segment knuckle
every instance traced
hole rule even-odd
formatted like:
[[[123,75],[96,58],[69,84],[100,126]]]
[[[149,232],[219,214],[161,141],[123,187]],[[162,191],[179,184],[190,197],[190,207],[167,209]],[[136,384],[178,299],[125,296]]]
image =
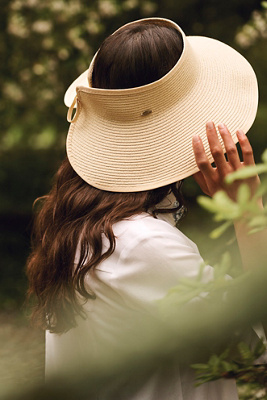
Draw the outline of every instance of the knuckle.
[[[227,148],[226,151],[227,149],[227,154],[230,155],[235,155],[237,151],[235,146],[229,146],[231,147],[227,147]]]
[[[248,156],[252,156],[253,154],[252,148],[249,146],[250,147],[245,147],[243,150],[243,155]]]
[[[202,169],[206,169],[208,164],[206,159],[202,158],[198,160],[197,163],[198,166],[200,170]]]
[[[220,156],[222,154],[222,150],[219,146],[215,146],[215,147],[211,149],[211,151],[212,155],[216,157],[216,156]]]

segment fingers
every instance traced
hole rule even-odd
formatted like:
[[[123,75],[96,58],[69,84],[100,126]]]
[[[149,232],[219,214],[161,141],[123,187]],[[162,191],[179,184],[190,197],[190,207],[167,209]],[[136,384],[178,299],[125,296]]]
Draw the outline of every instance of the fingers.
[[[200,171],[194,175],[195,179],[200,186],[204,193],[211,196],[218,190],[218,184],[217,179],[218,177],[217,170],[211,166],[210,162],[206,154],[202,141],[198,135],[193,137],[193,148],[196,162],[198,167]]]
[[[223,141],[226,153],[228,158],[228,163],[224,156],[224,152],[217,134],[215,126],[213,122],[208,122],[206,125],[206,129],[207,137],[209,144],[210,150],[215,162],[220,176],[223,177],[232,170],[237,170],[242,166],[236,146],[234,142],[231,134],[225,124],[219,124],[218,128]],[[243,155],[244,165],[254,165],[255,163],[253,155],[253,151],[248,139],[242,130],[237,131],[237,135]]]
[[[242,152],[243,157],[244,165],[253,165],[255,164],[252,147],[251,146],[247,137],[242,130],[238,130],[237,132],[237,136],[239,141]]]
[[[236,146],[228,129],[225,124],[219,124],[218,127],[221,136],[223,140],[228,159],[229,162],[234,170],[235,170],[241,167],[241,164],[238,152]]]
[[[215,126],[213,122],[208,122],[206,125],[206,132],[210,150],[215,162],[217,168],[216,169],[218,175],[222,180],[229,173],[242,167],[242,165],[254,165],[255,163],[252,148],[248,139],[241,129],[236,132],[239,141],[243,157],[243,163],[241,163],[237,149],[232,137],[227,127],[223,124],[219,124],[218,128],[223,141],[228,160],[225,159],[223,148],[217,134]],[[196,162],[199,169],[205,177],[214,180],[215,176],[215,171],[207,157],[204,146],[200,137],[197,135],[193,137],[193,146]]]
[[[239,183],[235,183],[230,185],[225,185],[225,178],[229,173],[242,167],[242,165],[255,165],[253,151],[249,142],[245,134],[240,130],[236,132],[240,145],[244,161],[241,163],[237,149],[230,132],[224,124],[219,124],[218,127],[227,154],[228,162],[224,155],[224,150],[218,137],[215,126],[213,122],[207,122],[206,129],[207,137],[211,153],[216,164],[216,168],[212,167],[208,158],[201,138],[197,135],[193,137],[193,147],[196,163],[200,171],[194,175],[196,181],[204,192],[212,197],[218,190],[224,190],[232,199],[236,199],[236,195]],[[250,187],[258,187],[258,179],[255,184],[255,179],[249,183]]]
[[[207,137],[209,144],[210,150],[214,160],[220,176],[223,177],[227,174],[228,170],[228,167],[221,144],[219,140],[215,126],[213,122],[207,122],[206,127],[206,131]]]
[[[207,156],[203,145],[202,141],[198,135],[193,136],[193,147],[196,163],[200,171],[206,176],[212,177],[213,173],[213,169]]]

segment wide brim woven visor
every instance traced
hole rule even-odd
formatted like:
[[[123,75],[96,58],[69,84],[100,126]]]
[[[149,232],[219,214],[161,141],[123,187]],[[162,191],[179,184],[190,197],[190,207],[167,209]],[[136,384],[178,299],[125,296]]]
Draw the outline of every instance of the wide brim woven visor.
[[[76,114],[70,126],[67,141],[67,155],[72,166],[79,176],[91,185],[102,190],[118,192],[127,192],[149,190],[175,182],[194,174],[198,171],[192,147],[192,137],[196,134],[201,137],[209,160],[213,162],[205,132],[205,122],[212,120],[216,124],[225,123],[232,134],[234,142],[238,141],[235,133],[237,129],[241,129],[246,133],[251,126],[256,116],[258,101],[257,79],[251,66],[243,56],[229,46],[219,41],[206,37],[192,36],[186,37],[180,28],[174,22],[163,19],[181,32],[184,44],[182,55],[175,66],[162,78],[150,84],[130,89],[107,90],[90,87],[88,83],[93,65],[72,84],[66,93],[65,102],[70,107],[69,116],[72,112],[73,108],[77,104]]]

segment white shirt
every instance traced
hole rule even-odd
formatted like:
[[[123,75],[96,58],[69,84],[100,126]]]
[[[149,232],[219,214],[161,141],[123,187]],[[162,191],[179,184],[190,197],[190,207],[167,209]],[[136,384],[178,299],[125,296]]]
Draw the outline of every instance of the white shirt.
[[[46,339],[46,374],[48,378],[66,369],[67,365],[74,365],[74,360],[90,359],[92,355],[96,356],[103,346],[118,347],[118,327],[127,325],[127,310],[135,311],[143,313],[153,313],[157,308],[156,300],[162,299],[172,287],[178,284],[180,279],[185,277],[192,278],[197,276],[202,259],[195,244],[180,231],[167,222],[168,217],[164,216],[157,220],[145,212],[126,220],[121,221],[112,226],[116,239],[116,248],[112,255],[95,268],[95,274],[89,273],[87,279],[88,286],[96,295],[96,300],[88,300],[84,306],[86,313],[86,320],[78,319],[78,326],[63,334],[59,335],[47,332]],[[205,384],[197,388],[194,387],[194,375],[190,369],[180,369],[178,365],[169,366],[168,372],[157,368],[155,372],[139,390],[137,394],[124,400],[238,400],[236,387],[234,381],[228,380],[221,380]],[[204,272],[204,280],[208,280],[212,277],[213,271],[212,267],[206,266]],[[107,245],[107,239],[103,239],[104,251]]]

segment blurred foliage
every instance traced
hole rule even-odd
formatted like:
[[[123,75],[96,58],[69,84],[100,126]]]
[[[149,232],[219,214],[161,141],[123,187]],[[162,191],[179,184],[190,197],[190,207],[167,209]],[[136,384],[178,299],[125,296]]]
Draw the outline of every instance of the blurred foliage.
[[[25,263],[30,247],[30,236],[32,221],[32,206],[33,202],[36,198],[45,194],[50,190],[52,180],[55,170],[59,165],[60,161],[63,157],[63,151],[54,151],[48,154],[46,150],[38,150],[13,148],[8,151],[1,154],[0,185],[0,253],[1,257],[0,266],[0,310],[10,311],[19,309],[24,301],[27,284],[26,277],[24,273]]]
[[[13,148],[11,151],[1,153],[0,186],[1,199],[0,204],[0,215],[10,215],[13,211],[18,216],[31,214],[33,201],[38,197],[44,195],[50,190],[55,172],[64,156],[64,152],[59,150],[54,150],[49,153],[45,150],[40,149],[38,150]]]
[[[265,1],[261,3],[263,10],[256,10],[252,12],[251,18],[249,22],[244,25],[237,35],[236,38],[237,43],[241,46],[245,48],[249,48],[262,39],[267,39],[267,23],[266,25],[267,17],[267,2]]]
[[[188,365],[188,361],[195,364],[196,369],[206,376],[202,379],[214,380],[226,374],[225,378],[229,378],[230,373],[238,374],[244,388],[243,381],[248,382],[254,379],[253,384],[243,392],[241,400],[265,399],[266,392],[265,387],[266,366],[253,366],[252,361],[264,351],[261,340],[256,343],[255,347],[248,346],[246,341],[239,341],[239,334],[235,340],[237,353],[233,359],[225,348],[233,337],[235,331],[244,332],[250,324],[262,319],[267,320],[266,302],[267,298],[266,285],[267,273],[265,263],[258,263],[258,268],[234,285],[228,285],[224,301],[222,301],[222,291],[212,293],[212,301],[208,301],[202,296],[203,301],[194,301],[180,307],[174,305],[172,309],[174,313],[156,317],[148,313],[127,312],[131,325],[124,324],[117,326],[118,342],[107,346],[101,346],[95,357],[89,357],[85,349],[84,355],[79,354],[59,370],[56,375],[47,380],[45,385],[39,385],[21,390],[21,386],[15,387],[9,395],[0,396],[3,400],[59,399],[72,400],[76,399],[85,400],[93,398],[100,392],[103,398],[113,400],[130,398],[139,386],[146,382],[151,373],[157,368],[172,367],[179,360],[179,366]],[[259,390],[260,379],[264,379],[263,390]],[[212,354],[207,362],[207,354]],[[224,351],[216,352],[223,347]],[[256,372],[258,383],[255,383]],[[255,389],[253,394],[252,385]]]
[[[229,2],[217,0],[117,0],[2,0],[0,18],[0,58],[5,61],[0,63],[0,83],[2,95],[0,99],[1,132],[0,141],[0,251],[1,257],[0,280],[0,307],[8,311],[18,308],[22,304],[26,285],[24,267],[29,247],[32,203],[36,197],[43,195],[50,189],[53,175],[64,156],[65,140],[68,124],[66,120],[66,108],[63,103],[64,92],[71,82],[88,67],[90,60],[104,38],[120,26],[132,20],[152,16],[166,17],[176,21],[188,35],[201,35],[213,37],[232,45],[246,57],[253,66],[258,77],[260,92],[260,105],[258,114],[250,136],[257,159],[266,145],[265,132],[267,119],[266,30],[266,11],[258,0],[233,0]],[[194,198],[200,192],[191,178],[185,182],[185,193],[190,198]],[[205,219],[201,214],[192,222],[190,227],[200,230],[203,237],[208,228],[205,224]],[[224,220],[222,210],[216,209],[215,215],[221,214],[217,219]],[[240,193],[241,204],[247,191],[244,187]],[[252,400],[252,395],[247,395],[247,389],[241,398]],[[225,200],[218,196],[214,201],[217,205]],[[213,236],[218,236],[225,228],[219,228]],[[254,221],[254,227],[259,228],[259,218]],[[186,339],[194,329],[190,328],[185,335]],[[52,398],[48,392],[44,392],[44,398]],[[65,392],[64,399],[71,391],[69,387]],[[266,215],[255,215],[265,221]],[[93,373],[91,383],[96,378]],[[72,397],[77,398],[76,391]],[[195,223],[198,218],[201,224]],[[228,227],[230,221],[225,221]],[[37,398],[36,392],[32,398]],[[189,342],[188,349],[192,347]]]
[[[121,25],[135,19],[156,15],[173,19],[181,25],[187,34],[210,36],[224,41],[236,47],[246,55],[259,74],[260,80],[260,87],[264,89],[263,98],[267,103],[265,66],[267,56],[263,54],[260,39],[254,35],[253,49],[241,40],[243,27],[249,20],[253,10],[261,9],[260,2],[255,0],[234,0],[230,2],[210,0],[205,1],[199,0],[181,1],[167,0],[93,0],[89,2],[84,0],[2,0],[0,23],[2,28],[0,42],[0,51],[1,59],[7,61],[0,64],[2,95],[0,103],[1,124],[2,122],[0,145],[1,151],[17,147],[30,147],[34,149],[47,148],[51,149],[64,147],[65,137],[68,126],[65,116],[66,109],[63,103],[63,95],[69,84],[82,72],[87,68],[93,55],[105,37]],[[259,26],[258,19],[252,16],[254,25]],[[240,29],[236,43],[234,37]]]
[[[247,166],[227,175],[225,183],[229,185],[236,181],[241,181],[235,201],[228,196],[225,191],[219,191],[211,198],[202,195],[198,199],[200,205],[214,215],[216,222],[226,221],[210,233],[211,238],[216,239],[224,234],[225,230],[235,222],[240,221],[249,227],[249,235],[261,231],[267,232],[267,209],[259,206],[259,200],[267,195],[267,149],[262,153],[262,163],[251,166]],[[259,359],[266,351],[266,339],[259,340],[250,345],[242,339],[242,330],[235,330],[221,353],[214,352],[206,363],[199,363],[191,365],[197,372],[197,385],[223,378],[224,379],[236,379],[240,389],[240,399],[245,400],[267,399],[267,370],[266,359]],[[214,266],[214,274],[213,279],[207,282],[203,281],[203,275],[205,264],[201,266],[198,277],[194,280],[185,278],[181,280],[177,286],[172,288],[164,299],[159,302],[160,311],[163,317],[169,319],[174,319],[180,306],[186,307],[197,299],[201,300],[207,304],[217,303],[219,301],[231,305],[232,299],[228,292],[242,287],[242,283],[254,275],[255,271],[239,272],[238,276],[232,279],[227,274],[232,275],[233,265],[229,252],[224,252],[219,261]],[[261,175],[261,184],[252,196],[247,181],[258,174]],[[263,249],[259,248],[258,259],[254,259],[254,270],[261,264],[266,269],[266,259],[263,259]]]
[[[255,152],[256,160],[265,144],[265,131],[267,115],[266,37],[265,30],[266,14],[259,0],[234,0],[230,2],[211,0],[204,1],[198,0],[91,0],[2,0],[0,18],[0,58],[5,61],[0,63],[0,83],[2,95],[0,99],[1,132],[0,139],[0,247],[1,257],[0,280],[0,308],[9,309],[18,307],[22,302],[26,284],[24,273],[25,260],[29,251],[32,202],[38,197],[46,193],[50,188],[53,175],[65,154],[65,139],[68,126],[66,119],[67,110],[63,102],[64,93],[69,84],[88,67],[90,60],[104,38],[124,23],[144,17],[155,16],[170,18],[180,24],[188,35],[204,35],[216,38],[230,44],[246,56],[255,69],[259,80],[261,100],[258,114],[250,136]],[[184,190],[190,204],[201,191],[191,178],[185,181]],[[196,220],[201,219],[202,234],[208,227],[202,216],[195,215],[193,220],[188,219],[183,222],[183,226],[188,225],[191,231],[197,228]],[[206,245],[207,251],[212,248]]]
[[[248,186],[245,182],[241,184],[238,192],[236,202],[232,201],[224,192],[219,192],[211,199],[204,197],[199,197],[199,203],[205,208],[213,214],[216,221],[227,221],[222,225],[211,233],[211,237],[216,238],[222,235],[229,225],[235,221],[240,220],[246,224],[250,229],[250,234],[265,230],[267,226],[267,213],[266,206],[262,209],[258,204],[258,199],[267,195],[267,150],[265,150],[262,156],[262,163],[254,166],[248,166],[242,169],[236,171],[226,177],[226,184],[231,184],[237,180],[243,180],[243,182],[257,174],[261,175],[261,184],[256,193],[252,196]],[[235,378],[239,384],[240,396],[242,400],[267,399],[267,365],[258,364],[254,361],[266,351],[266,345],[262,340],[252,349],[245,343],[241,341],[237,344],[238,358],[231,354],[231,348],[227,347],[225,351],[220,355],[212,355],[207,364],[197,364],[192,366],[197,370],[199,384],[212,380],[222,378]],[[229,271],[229,261],[222,260],[221,265],[221,270]],[[242,273],[235,281],[235,282],[246,274]],[[228,260],[227,253],[225,253],[223,258]]]
[[[123,24],[135,19],[151,16],[158,16],[171,18],[181,25],[188,35],[205,35],[220,39],[234,46],[245,55],[254,67],[258,76],[261,93],[261,106],[253,131],[252,142],[257,154],[262,148],[263,132],[266,125],[267,91],[267,79],[265,71],[267,56],[263,50],[266,45],[266,15],[259,0],[232,1],[228,4],[224,1],[206,0],[175,1],[171,0],[93,0],[89,2],[84,0],[3,0],[1,10],[0,55],[3,62],[0,66],[0,84],[3,91],[0,101],[1,128],[0,145],[0,194],[1,213],[17,212],[15,203],[18,197],[23,201],[20,207],[29,212],[31,201],[30,192],[24,191],[25,197],[17,196],[15,183],[8,191],[1,188],[8,182],[3,176],[9,175],[12,180],[17,172],[20,176],[20,186],[28,187],[29,175],[24,172],[24,159],[19,155],[23,148],[28,155],[27,162],[40,178],[35,181],[41,193],[45,176],[50,174],[50,169],[55,170],[58,163],[53,164],[59,151],[64,155],[65,139],[68,126],[66,119],[66,108],[63,103],[64,92],[70,83],[87,68],[93,55],[105,37]],[[38,160],[39,151],[46,152],[43,156],[43,166]],[[193,184],[188,194],[194,196],[197,189]]]
[[[267,370],[266,359],[260,359],[266,353],[266,342],[264,338],[259,339],[254,333],[254,340],[247,328],[246,336],[243,329],[235,329],[223,345],[223,351],[218,352],[218,347],[214,350],[206,363],[198,363],[190,365],[196,372],[196,387],[204,383],[221,379],[235,379],[239,387],[242,387],[240,396],[240,400],[251,399],[266,399],[267,393]],[[231,258],[228,252],[225,252],[220,259],[214,266],[214,277],[206,283],[203,279],[203,275],[205,264],[201,265],[198,277],[194,280],[187,278],[181,279],[178,285],[172,288],[164,299],[159,301],[159,308],[163,319],[168,321],[175,318],[180,307],[186,307],[190,312],[190,304],[194,303],[197,299],[203,303],[204,309],[211,304],[215,304],[226,303],[230,308],[232,299],[227,297],[232,290],[239,290],[252,275],[252,271],[243,272],[233,279],[227,274],[231,274],[233,266]],[[251,397],[247,397],[249,392]]]
[[[250,233],[254,233],[261,230],[266,229],[267,223],[267,211],[266,207],[262,208],[258,207],[258,201],[262,196],[266,196],[267,192],[267,182],[266,175],[262,177],[261,184],[253,196],[251,196],[251,192],[247,183],[242,183],[239,187],[236,201],[231,200],[224,191],[217,192],[211,199],[201,195],[198,199],[201,206],[213,213],[215,221],[225,221],[223,224],[211,232],[211,238],[218,238],[228,227],[232,225],[233,221],[242,220],[250,229]],[[263,163],[252,166],[248,166],[238,170],[226,177],[226,183],[230,184],[237,180],[245,180],[259,174],[267,173],[267,151],[266,149],[262,156]]]
[[[57,157],[61,160],[64,156],[65,140],[68,124],[66,120],[66,108],[63,103],[64,92],[70,83],[87,68],[93,55],[105,37],[123,24],[135,19],[156,15],[173,19],[182,26],[188,35],[205,35],[220,39],[234,46],[245,55],[254,67],[258,76],[261,95],[261,104],[251,138],[256,155],[260,153],[265,139],[263,133],[266,125],[267,113],[267,77],[265,71],[267,56],[264,50],[266,45],[266,12],[262,9],[260,1],[248,0],[243,1],[235,0],[228,4],[224,1],[206,0],[175,1],[171,0],[93,0],[89,2],[84,0],[3,0],[1,9],[0,56],[5,62],[0,63],[0,83],[2,90],[0,101],[1,129],[0,144],[0,214],[23,212],[29,214],[32,201],[50,187],[46,183],[51,177],[51,171],[55,171],[58,165]],[[185,193],[193,197],[200,192],[194,183],[185,186]],[[29,184],[32,178],[28,168],[35,176],[33,186]]]
[[[213,303],[213,298],[215,295],[216,301],[224,301],[225,295],[227,292],[228,288],[232,288],[233,286],[242,284],[243,279],[247,278],[248,273],[243,273],[234,279],[229,279],[228,273],[231,273],[232,265],[231,258],[228,252],[225,252],[217,264],[213,265],[214,271],[214,278],[205,283],[203,272],[204,274],[205,264],[201,265],[198,276],[195,280],[191,278],[181,278],[178,285],[172,288],[164,298],[164,299],[159,302],[159,307],[162,317],[169,317],[174,316],[177,311],[177,308],[183,306],[197,298]]]
[[[266,365],[254,365],[255,361],[266,352],[266,347],[263,340],[259,340],[255,347],[252,350],[247,343],[240,341],[235,348],[235,354],[231,353],[229,347],[222,353],[219,356],[214,354],[210,358],[207,364],[201,363],[191,365],[198,372],[197,379],[197,386],[207,382],[222,378],[227,379],[235,379],[242,383],[250,383],[257,384],[265,388],[265,384],[267,381],[267,369]]]

